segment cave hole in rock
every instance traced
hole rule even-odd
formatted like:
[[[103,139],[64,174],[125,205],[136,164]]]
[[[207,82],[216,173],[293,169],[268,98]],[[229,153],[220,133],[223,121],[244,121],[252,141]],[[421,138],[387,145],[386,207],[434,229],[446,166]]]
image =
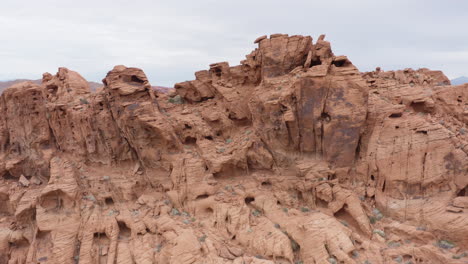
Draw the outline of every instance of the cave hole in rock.
[[[132,74],[131,79],[132,82],[141,83],[141,84],[144,83],[144,80],[143,80],[138,77],[134,75],[133,76]]]
[[[28,224],[35,221],[36,217],[36,209],[37,208],[33,207],[26,210],[24,210],[20,213],[16,215],[16,222],[21,225],[22,224]]]
[[[221,77],[222,73],[222,71],[220,67],[217,67],[213,68],[213,70],[214,74],[218,77]]]
[[[124,221],[117,221],[119,229],[119,237],[122,238],[127,238],[131,236],[131,230]]]
[[[204,136],[205,139],[209,140],[213,140],[213,137],[211,136]]]
[[[114,203],[114,201],[112,197],[106,197],[105,200],[105,204],[109,206],[109,205],[113,205]]]
[[[50,95],[51,94],[53,96],[55,96],[58,90],[58,86],[56,85],[49,85],[48,84],[47,89]]]
[[[184,140],[184,144],[196,144],[197,140],[195,137],[187,136]]]
[[[204,209],[204,212],[209,215],[213,214],[214,212],[214,210],[210,207],[208,207]]]
[[[272,183],[269,181],[265,181],[261,183],[262,188],[263,187],[267,187],[267,188],[272,186]]]
[[[11,173],[7,171],[3,176],[4,179],[7,180],[17,180],[19,179],[15,177],[10,174]]]
[[[397,118],[402,117],[402,113],[393,113],[388,117],[391,118]]]
[[[193,127],[187,124],[184,124],[184,128],[186,129],[190,129]]]
[[[317,197],[316,199],[316,203],[317,207],[324,208],[328,208],[328,202]]]
[[[244,200],[247,205],[250,205],[254,200],[255,202],[255,198],[250,196],[249,196],[244,199]]]
[[[345,67],[351,65],[351,62],[348,60],[344,59],[344,60],[333,61],[332,64],[333,65],[337,67]]]
[[[385,192],[386,186],[386,180],[384,180],[382,187],[382,192]]]
[[[420,130],[416,131],[416,133],[427,135],[429,133],[425,130]]]
[[[51,236],[51,232],[49,231],[38,230],[36,234],[35,245],[36,243],[36,254],[39,256],[46,256],[50,254],[53,246]]]
[[[375,177],[376,176],[372,175],[370,177],[372,181],[375,181]]]
[[[361,135],[358,140],[358,142],[356,146],[355,152],[355,156],[356,160],[358,159],[361,152],[361,148],[362,142]],[[336,178],[336,176],[337,175],[333,174],[334,177],[332,178]]]
[[[100,238],[101,236],[105,236],[105,233],[96,232],[96,234],[95,232],[93,236],[95,237],[93,238]]]
[[[458,102],[462,102],[462,96],[458,96],[457,99]]]
[[[328,122],[332,121],[331,120],[331,118],[329,114],[325,112],[322,112],[320,119],[323,121]]]
[[[196,200],[200,200],[205,199],[210,197],[210,195],[206,194],[200,194],[202,195],[198,195],[196,198]]]
[[[47,211],[57,212],[63,210],[68,202],[69,202],[67,198],[66,200],[66,195],[63,191],[59,190],[57,190],[48,193],[41,197],[41,200],[40,205]]]
[[[461,190],[457,192],[457,196],[459,197],[468,196],[468,186],[465,186],[465,187],[461,189]]]
[[[109,248],[110,242],[110,240],[106,233],[102,232],[95,232],[93,236],[93,250],[96,250],[97,256],[98,258],[97,263],[107,263],[108,254],[104,254],[104,250]]]
[[[311,62],[311,67],[317,66],[322,64],[322,60],[321,62],[320,58],[315,58],[317,59],[313,59]]]
[[[426,110],[425,103],[423,102],[412,102],[410,105],[410,107],[414,110],[412,111],[419,112],[426,112]]]
[[[347,210],[348,206],[345,204],[343,207],[336,212],[334,213],[334,217],[335,217],[344,225],[353,229],[358,230],[361,232],[363,231],[360,229],[358,224],[353,217]]]
[[[37,240],[46,239],[49,237],[50,237],[51,233],[50,235],[50,231],[44,231],[38,230],[36,236],[36,238]]]
[[[399,126],[395,126],[395,129],[399,129],[400,127]]]

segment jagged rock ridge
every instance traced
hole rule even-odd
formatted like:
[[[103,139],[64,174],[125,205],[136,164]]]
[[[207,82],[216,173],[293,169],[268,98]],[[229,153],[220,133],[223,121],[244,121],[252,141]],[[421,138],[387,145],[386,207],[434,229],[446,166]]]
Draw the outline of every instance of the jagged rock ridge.
[[[9,87],[0,98],[0,263],[329,263],[398,263],[411,261],[415,263],[457,263],[468,260],[464,251],[468,245],[467,109],[468,85],[452,86],[443,73],[426,69],[385,72],[379,69],[363,74],[344,56],[335,56],[323,35],[313,44],[311,37],[277,34],[257,38],[258,46],[240,65],[231,67],[225,62],[211,64],[209,70],[196,72],[196,80],[176,84],[174,92],[164,93],[152,89],[144,73],[140,69],[117,66],[103,79],[104,89],[91,93],[87,82],[76,72],[61,67],[56,75],[44,74],[41,86],[28,82]]]

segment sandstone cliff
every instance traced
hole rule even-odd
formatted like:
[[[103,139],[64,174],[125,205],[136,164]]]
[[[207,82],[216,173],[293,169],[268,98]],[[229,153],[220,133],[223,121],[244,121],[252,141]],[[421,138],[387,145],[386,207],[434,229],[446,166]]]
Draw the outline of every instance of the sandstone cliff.
[[[465,251],[468,247],[468,107],[468,85],[452,86],[443,73],[426,69],[361,73],[347,57],[333,55],[330,44],[321,35],[314,44],[311,37],[277,34],[255,40],[258,46],[240,65],[232,67],[225,62],[212,64],[209,69],[197,72],[195,80],[176,84],[174,91],[164,92],[153,90],[142,70],[118,65],[103,79],[104,87],[91,94],[88,82],[77,73],[61,67],[56,75],[45,73],[41,85],[25,82],[11,86],[0,96],[0,263],[16,264],[31,263],[171,263],[175,264],[204,263],[260,264],[275,263],[465,263],[468,259]]]

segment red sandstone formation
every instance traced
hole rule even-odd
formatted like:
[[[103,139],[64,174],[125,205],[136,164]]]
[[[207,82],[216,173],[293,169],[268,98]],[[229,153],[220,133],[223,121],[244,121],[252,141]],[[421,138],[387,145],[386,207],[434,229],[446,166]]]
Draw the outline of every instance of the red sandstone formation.
[[[468,85],[452,86],[443,73],[424,69],[387,72],[378,69],[374,72],[362,73],[344,56],[335,56],[323,35],[314,44],[311,37],[277,34],[255,40],[259,46],[238,66],[231,67],[225,62],[210,64],[210,69],[197,72],[195,80],[176,84],[175,90],[164,92],[153,89],[141,69],[116,66],[103,81],[105,87],[92,94],[87,82],[77,73],[61,67],[56,75],[45,74],[41,85],[28,82],[13,85],[0,96],[0,263],[16,264],[31,263],[170,263],[174,264],[207,263],[256,264],[299,263],[464,263],[468,261],[465,251],[468,247],[468,114],[467,109]]]

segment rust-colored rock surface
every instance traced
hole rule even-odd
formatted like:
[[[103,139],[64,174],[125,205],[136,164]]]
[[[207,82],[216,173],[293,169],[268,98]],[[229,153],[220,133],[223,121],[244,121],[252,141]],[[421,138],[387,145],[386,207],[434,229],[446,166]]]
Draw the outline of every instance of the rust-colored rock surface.
[[[208,69],[194,73],[197,79],[176,84],[174,90],[153,89],[141,69],[115,66],[103,80],[104,87],[92,93],[86,80],[77,73],[61,67],[56,75],[45,73],[41,84],[24,82],[8,87],[0,97],[0,264],[50,263],[111,264],[168,263],[175,264],[206,263],[244,264],[401,263],[468,263],[468,152],[468,85],[452,86],[443,73],[426,69],[415,70],[360,72],[346,56],[336,56],[322,34],[314,43],[310,37],[275,34],[257,38],[258,47],[239,65],[232,67],[226,62],[213,63]]]

